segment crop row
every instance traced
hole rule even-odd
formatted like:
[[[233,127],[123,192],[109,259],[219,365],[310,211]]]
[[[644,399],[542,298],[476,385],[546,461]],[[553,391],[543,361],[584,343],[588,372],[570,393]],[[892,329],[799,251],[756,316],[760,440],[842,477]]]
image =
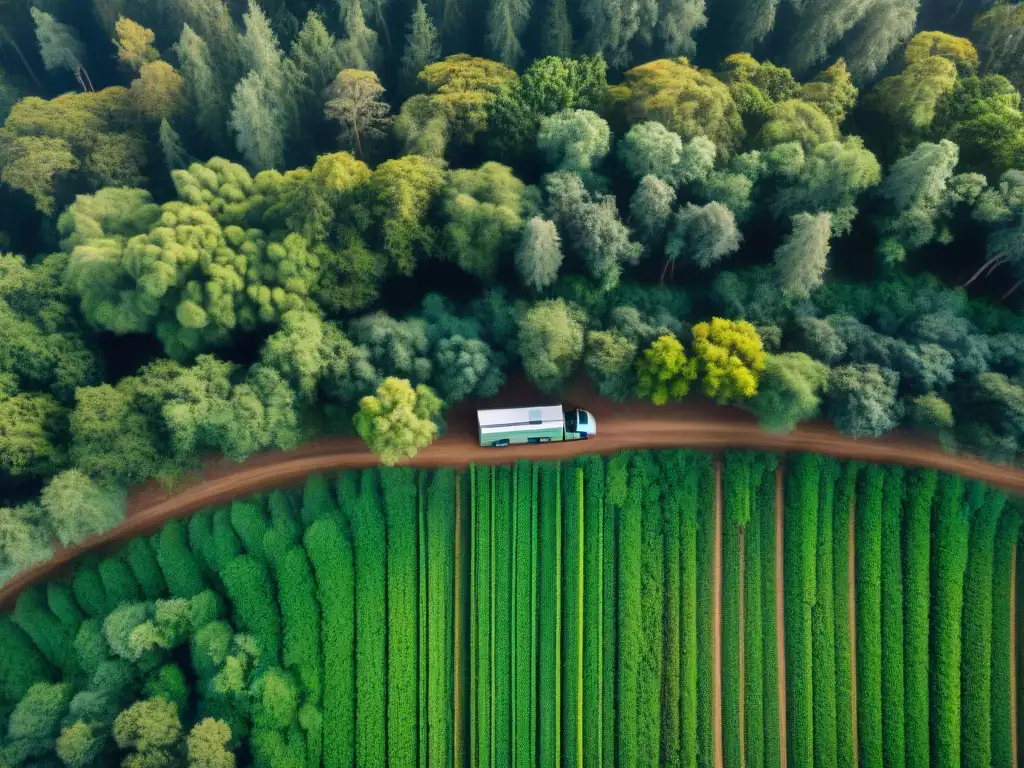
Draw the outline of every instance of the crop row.
[[[301,492],[279,491],[180,520],[106,558],[83,559],[69,575],[22,592],[11,616],[0,617],[0,716],[9,720],[0,747],[0,764],[115,765],[135,754],[116,737],[118,713],[160,698],[173,703],[183,729],[211,718],[226,724],[229,748],[257,766],[513,766],[520,767],[709,766],[777,768],[785,751],[792,766],[1010,766],[1013,746],[1012,583],[1023,505],[995,490],[931,471],[846,463],[811,455],[777,456],[752,452],[639,451],[610,457],[425,472],[405,468],[344,472],[332,481],[312,476]]]

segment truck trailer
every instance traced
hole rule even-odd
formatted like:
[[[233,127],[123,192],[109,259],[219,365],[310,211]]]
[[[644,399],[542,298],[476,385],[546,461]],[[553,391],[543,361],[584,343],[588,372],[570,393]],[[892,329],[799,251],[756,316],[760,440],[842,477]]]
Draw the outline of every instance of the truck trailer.
[[[590,412],[580,409],[565,409],[560,405],[478,410],[478,421],[480,445],[486,447],[506,447],[513,444],[542,443],[586,439],[596,434],[596,421]]]

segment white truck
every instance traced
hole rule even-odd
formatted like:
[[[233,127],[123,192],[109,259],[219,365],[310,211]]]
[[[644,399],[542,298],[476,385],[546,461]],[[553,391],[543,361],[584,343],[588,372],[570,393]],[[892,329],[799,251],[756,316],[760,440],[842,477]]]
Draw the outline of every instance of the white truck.
[[[480,445],[486,447],[506,447],[513,444],[528,444],[587,439],[597,433],[596,421],[590,412],[580,409],[564,410],[562,405],[478,410],[478,420]]]

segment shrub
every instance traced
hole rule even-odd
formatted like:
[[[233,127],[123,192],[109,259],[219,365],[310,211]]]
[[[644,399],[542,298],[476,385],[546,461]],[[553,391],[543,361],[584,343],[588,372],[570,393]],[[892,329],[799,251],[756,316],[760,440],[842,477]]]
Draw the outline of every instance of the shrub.
[[[312,524],[305,534],[304,543],[316,576],[318,598],[321,611],[321,631],[324,673],[323,719],[332,726],[323,730],[324,763],[326,768],[339,768],[353,765],[355,757],[355,579],[352,542],[339,529],[334,520],[322,519]]]
[[[680,729],[681,723],[680,700],[680,655],[682,649],[680,615],[683,601],[680,580],[682,568],[680,532],[681,528],[682,502],[678,489],[678,472],[685,471],[685,461],[679,451],[659,453],[659,476],[664,484],[663,523],[664,553],[664,667],[661,718],[661,735],[664,765],[678,768],[680,759]]]
[[[603,582],[602,589],[602,633],[603,637],[602,668],[602,755],[604,759],[614,762],[616,755],[616,738],[618,719],[617,699],[619,674],[618,657],[618,559],[620,510],[626,499],[628,479],[628,453],[620,452],[611,457],[606,470],[603,518],[604,542],[602,553]]]
[[[812,607],[816,593],[816,564],[818,499],[820,483],[820,457],[802,454],[794,457],[787,467],[786,496],[783,539],[785,546],[785,630],[787,681],[787,713],[788,751],[795,764],[813,765],[812,623]]]
[[[513,587],[512,570],[514,566],[513,553],[511,467],[497,467],[494,473],[493,515],[493,560],[492,571],[493,599],[494,699],[493,708],[494,730],[494,764],[510,764],[512,750],[511,709],[511,677],[512,627],[511,596]],[[574,720],[566,719],[566,743],[574,737],[570,729]],[[576,641],[567,634],[564,642],[567,647]],[[572,676],[571,668],[567,668],[567,678]]]
[[[904,480],[904,470],[899,467],[888,467],[883,485],[881,531],[881,683],[883,756],[884,764],[902,766],[905,762],[905,732],[904,603],[902,553]]]
[[[311,516],[307,522],[299,517],[293,493],[276,490],[270,494],[267,505],[269,514],[271,530],[278,532],[282,538],[286,548],[291,548],[299,542],[300,534],[300,521],[303,528],[312,523],[319,516]],[[326,482],[321,475],[321,482]]]
[[[603,716],[602,687],[603,621],[602,608],[603,602],[602,587],[604,468],[604,462],[599,456],[587,456],[580,460],[583,476],[583,592],[582,661],[583,679],[581,695],[582,699],[582,732],[584,736],[584,759],[587,765],[599,765],[602,760],[603,743],[600,737]],[[516,540],[518,548],[523,546],[524,538],[520,535]]]
[[[812,630],[813,706],[813,737],[814,765],[837,766],[836,728],[835,637],[833,552],[834,546],[834,502],[841,469],[835,459],[825,458],[821,461],[816,553],[816,595],[811,614]]]
[[[338,507],[325,477],[320,474],[314,474],[307,479],[303,492],[301,511],[302,524],[307,527],[317,520],[327,516],[336,516],[338,512]]]
[[[185,526],[179,521],[173,520],[168,522],[156,537],[156,556],[170,594],[174,597],[189,598],[206,589],[202,574],[195,558],[187,546]]]
[[[228,744],[231,740],[232,736],[231,730],[227,723],[211,718],[205,718],[196,724],[189,733],[186,743],[189,768],[235,768],[235,756],[228,750]]]
[[[929,604],[931,596],[931,512],[938,476],[936,470],[915,470],[908,474],[904,527],[904,598],[905,602],[904,635],[905,652],[904,657],[905,733],[907,768],[927,768],[930,764],[929,697]]]
[[[73,642],[74,634],[70,634],[48,607],[42,588],[32,587],[21,592],[16,600],[15,609],[11,617],[15,624],[30,638],[45,660],[51,665],[58,668],[66,675],[73,675],[77,669],[73,651]]]
[[[249,501],[236,501],[231,503],[230,512],[231,524],[245,552],[263,564],[267,561],[267,556],[263,548],[263,540],[267,530],[267,524],[259,505]]]
[[[696,546],[696,681],[697,689],[696,710],[697,746],[698,764],[705,765],[714,762],[714,715],[712,682],[714,675],[714,644],[713,633],[715,522],[715,478],[710,455],[700,454],[696,469],[699,473],[697,504],[695,515],[697,529]]]
[[[962,694],[962,755],[961,764],[963,768],[978,768],[992,765],[992,708],[993,570],[995,534],[1006,500],[1005,494],[995,490],[989,490],[982,505],[971,523],[964,586],[962,627],[963,645],[961,676]]]
[[[352,524],[356,590],[358,597],[355,603],[356,624],[356,699],[359,703],[359,716],[356,720],[356,764],[372,768],[384,765],[386,759],[385,712],[386,627],[386,539],[384,514],[377,486],[377,476],[373,470],[365,470],[362,474],[361,491],[353,512]]]
[[[13,703],[21,699],[34,683],[48,681],[51,675],[50,669],[46,661],[34,645],[30,637],[7,616],[0,616],[0,647],[3,651],[0,655],[0,702]]]
[[[454,737],[454,714],[452,705],[453,647],[453,613],[456,600],[461,598],[451,593],[454,575],[455,501],[455,472],[450,469],[441,469],[433,472],[426,498],[426,524],[428,643],[427,653],[428,685],[427,711],[429,744],[420,746],[429,754],[438,755],[446,752]]]
[[[321,617],[316,600],[316,587],[308,558],[302,547],[292,547],[280,558],[275,569],[283,628],[283,659],[285,667],[296,675],[309,699],[315,704],[319,704],[322,691],[322,670],[320,632]]]
[[[853,768],[857,736],[853,728],[854,716],[852,668],[853,662],[853,628],[850,622],[851,611],[850,598],[850,553],[855,541],[850,525],[860,466],[853,462],[847,462],[843,467],[834,502],[833,560],[835,633],[836,703],[836,741],[838,765],[842,768]]]
[[[111,609],[108,603],[107,595],[100,576],[97,562],[92,559],[87,559],[76,568],[72,583],[73,592],[79,605],[90,617],[103,618]]]
[[[181,725],[174,703],[158,698],[137,702],[116,717],[112,731],[116,744],[123,750],[130,750],[132,754],[125,758],[124,766],[173,765],[179,752],[179,741],[181,737]]]
[[[24,740],[44,745],[58,735],[61,720],[67,711],[72,694],[72,686],[67,683],[56,683],[40,682],[31,686],[11,713],[7,727],[7,738],[13,742]]]
[[[280,659],[281,630],[280,619],[272,585],[268,583],[267,574],[256,559],[247,555],[241,555],[228,562],[221,573],[226,589],[234,608],[237,626],[253,635],[259,644],[261,663],[276,664]]]
[[[388,678],[387,682],[388,762],[394,765],[410,765],[415,762],[417,739],[417,611],[418,604],[417,583],[417,492],[413,470],[386,468],[380,472],[387,532],[387,666]]]
[[[765,766],[775,766],[781,763],[780,720],[780,706],[785,707],[785,702],[779,702],[778,687],[779,638],[775,628],[777,624],[776,542],[779,533],[776,529],[776,500],[777,482],[775,457],[769,456],[766,460],[765,475],[757,495],[761,531],[760,540],[762,568],[763,640],[763,718],[762,727],[764,744],[763,749],[763,761]]]
[[[181,669],[175,664],[167,664],[160,667],[152,677],[145,683],[143,691],[147,698],[161,698],[172,703],[176,706],[179,716],[188,711],[189,697],[190,693],[189,686]]]
[[[638,477],[632,482],[644,484],[643,508],[641,526],[641,611],[643,636],[638,682],[638,722],[639,750],[643,764],[655,764],[659,763],[661,740],[660,728],[661,720],[663,612],[664,556],[663,521],[655,466],[650,452],[640,452],[637,463]]]
[[[855,517],[856,591],[857,715],[860,760],[869,765],[881,765],[883,753],[882,732],[882,682],[881,657],[882,653],[881,594],[882,501],[885,470],[876,465],[869,465],[863,475]]]
[[[224,508],[214,512],[212,520],[212,530],[214,549],[214,556],[216,560],[216,571],[220,570],[231,560],[242,552],[242,545],[234,529],[231,516],[230,508]]]
[[[637,395],[643,398],[650,398],[655,405],[663,405],[671,401],[680,401],[688,394],[691,384],[697,377],[697,361],[687,357],[681,343],[673,335],[663,335],[654,341],[643,352],[636,363],[637,375]]]
[[[79,470],[67,470],[53,477],[42,491],[40,502],[59,541],[66,546],[75,545],[90,536],[102,533],[118,524],[123,518],[125,495],[121,489],[101,486]]]
[[[139,537],[131,540],[125,550],[125,556],[135,578],[141,587],[144,598],[148,600],[154,600],[165,595],[167,590],[160,568],[148,538]]]
[[[471,674],[471,685],[475,684],[475,690],[471,690],[470,695],[475,696],[476,728],[476,747],[479,760],[485,764],[490,759],[492,734],[491,725],[492,689],[491,616],[493,583],[491,575],[492,517],[492,467],[475,465],[472,469],[472,505],[471,512],[473,565],[471,609],[475,617],[474,648],[475,676]],[[539,728],[543,731],[546,705],[552,725],[555,715],[549,708],[557,705],[552,687],[548,703],[541,702]],[[545,668],[542,662],[538,673],[542,690],[544,683]],[[548,586],[553,591],[556,585],[552,582]],[[555,602],[552,594],[549,605]],[[550,534],[554,541],[554,528]],[[554,649],[548,649],[549,653],[554,653]],[[542,620],[546,617],[542,611]],[[545,642],[541,634],[541,643]]]
[[[111,608],[124,602],[134,602],[142,599],[142,592],[139,584],[136,580],[129,567],[120,557],[110,557],[101,561],[99,565],[99,573],[107,598],[108,604]]]
[[[938,768],[955,768],[960,765],[961,685],[961,630],[964,577],[967,560],[970,513],[969,501],[965,498],[963,482],[959,477],[941,475],[938,482],[933,513],[933,567],[931,641],[931,690],[932,765]]]
[[[642,585],[642,526],[644,490],[642,475],[637,469],[635,454],[631,461],[627,492],[619,514],[618,579],[618,625],[617,632],[619,653],[617,671],[618,688],[616,700],[618,721],[618,763],[625,765],[639,764],[641,755],[637,719],[639,715],[639,678],[644,647]]]
[[[189,545],[208,576],[219,569],[213,541],[212,528],[212,514],[208,512],[202,512],[191,517],[188,521],[188,531]]]
[[[1012,687],[1011,664],[1012,645],[1011,636],[1011,581],[1003,576],[1012,573],[1014,550],[1018,545],[1022,521],[1020,501],[1013,501],[1005,510],[1000,519],[995,540],[993,570],[996,575],[993,592],[992,677],[991,718],[992,765],[1012,765],[1013,759]]]
[[[408,380],[388,376],[378,388],[375,395],[363,397],[360,401],[358,411],[353,420],[356,431],[366,442],[369,450],[379,457],[382,463],[389,466],[401,459],[411,459],[422,449],[428,446],[439,435],[438,422],[443,404],[430,387],[419,383],[414,389]]]
[[[740,530],[750,520],[751,485],[753,454],[745,451],[725,451],[723,463],[722,488],[723,520],[722,540],[722,611],[721,628],[722,658],[722,708],[723,756],[727,765],[740,765],[742,761],[743,737],[740,712],[743,681],[740,677],[741,662],[740,617],[741,586],[740,581]]]
[[[69,636],[74,637],[85,617],[76,603],[71,590],[67,585],[51,581],[47,586],[47,603],[49,608],[62,624]]]

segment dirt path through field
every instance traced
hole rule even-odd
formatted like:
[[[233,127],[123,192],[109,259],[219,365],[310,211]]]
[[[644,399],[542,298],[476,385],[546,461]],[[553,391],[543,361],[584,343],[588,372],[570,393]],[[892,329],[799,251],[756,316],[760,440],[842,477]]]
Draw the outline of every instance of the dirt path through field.
[[[857,655],[856,602],[855,576],[856,548],[855,529],[856,501],[855,497],[850,500],[848,561],[849,605],[849,620],[851,640],[850,644],[851,654],[851,695],[854,767],[859,764],[859,749],[857,711]]]
[[[779,736],[781,768],[787,768],[787,753],[786,686],[786,669],[785,644],[783,554],[784,486],[784,464],[780,460],[776,472],[775,535],[776,558],[775,590],[776,598],[776,626],[777,638],[779,721],[780,732]]]
[[[1014,493],[1024,493],[1024,469],[993,465],[971,457],[946,454],[934,443],[896,435],[873,439],[855,439],[840,435],[828,424],[811,422],[788,434],[769,433],[759,428],[753,417],[743,411],[694,398],[683,403],[658,407],[638,401],[620,405],[599,397],[586,385],[573,385],[566,394],[564,403],[587,408],[597,418],[598,432],[592,440],[544,444],[505,450],[479,446],[476,435],[475,408],[481,405],[521,406],[554,400],[527,386],[517,383],[486,403],[464,403],[447,413],[448,434],[405,464],[422,468],[450,467],[465,468],[469,463],[508,464],[521,457],[537,460],[565,459],[589,453],[609,454],[623,449],[696,448],[712,451],[731,448],[784,452],[797,451],[823,454],[840,458],[934,468],[981,480]],[[52,575],[78,555],[157,530],[166,520],[270,489],[300,483],[311,473],[376,466],[379,462],[356,437],[317,440],[290,452],[272,451],[257,455],[240,464],[219,457],[209,460],[202,471],[187,475],[172,493],[152,483],[132,489],[124,523],[71,549],[59,549],[51,559],[25,571],[0,589],[0,608],[5,608],[23,587]]]
[[[714,603],[713,638],[714,673],[712,691],[714,719],[714,760],[716,768],[723,768],[724,762],[722,705],[723,707],[722,680],[722,546],[723,522],[722,457],[720,453],[715,460],[715,528],[713,570],[713,599]]]

